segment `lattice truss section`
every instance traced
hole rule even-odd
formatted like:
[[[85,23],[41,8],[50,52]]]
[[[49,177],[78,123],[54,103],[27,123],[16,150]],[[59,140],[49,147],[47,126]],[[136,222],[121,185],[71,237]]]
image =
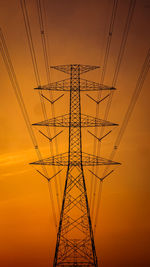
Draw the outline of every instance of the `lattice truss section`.
[[[79,75],[80,77],[79,69],[77,68],[72,68],[72,79],[70,79],[70,106],[69,125],[69,162],[75,161],[77,162],[81,162],[81,159],[82,161],[80,150],[81,152],[81,147],[80,143],[81,137],[81,121],[80,102],[80,82]],[[78,126],[76,127],[74,127],[70,126],[74,123],[76,125]]]
[[[34,89],[40,90],[43,89],[41,90],[58,91],[70,91],[70,79],[65,79],[63,80],[48,84],[49,85],[40,86]],[[89,81],[85,79],[80,79],[80,91],[91,91],[108,90],[115,90],[115,88],[104,85],[91,81]]]
[[[68,64],[70,65],[65,65],[51,66],[51,68],[62,71],[62,72],[72,75],[72,71],[75,70],[77,70],[79,74],[79,75],[87,72],[91,70],[93,70],[99,68],[99,66],[84,65],[80,64]]]
[[[71,64],[70,69],[71,74],[70,85],[70,103],[69,126],[69,144],[68,167],[62,207],[60,219],[59,229],[57,237],[57,241],[54,262],[54,266],[97,266],[97,261],[94,242],[89,210],[86,190],[82,164],[81,132],[81,118],[80,95],[80,72],[83,71],[83,66],[81,67],[77,65],[73,66]],[[77,127],[72,127],[73,122]],[[84,65],[84,71],[86,71],[86,67]]]
[[[67,174],[67,181],[65,191],[65,196],[62,215],[60,220],[61,226],[61,230],[58,236],[59,248],[57,256],[57,265],[64,266],[95,266],[96,255],[93,253],[92,246],[94,246],[94,242],[92,234],[91,223],[87,205],[87,197],[86,193],[85,188],[83,173],[81,166],[79,167],[71,166]]]
[[[76,143],[72,145],[73,151],[71,155],[67,152],[61,154],[46,158],[42,160],[36,161],[29,164],[42,165],[47,165],[64,166],[68,166],[68,160],[70,161],[69,165],[73,165],[77,166],[80,165],[81,153],[76,152],[74,149],[74,146],[75,148],[77,144]],[[112,160],[106,159],[102,157],[96,156],[88,153],[82,152],[82,164],[83,166],[87,166],[106,165],[116,165],[121,163],[113,161]],[[79,141],[74,141],[77,142]],[[69,158],[70,155],[70,160]]]
[[[63,127],[77,127],[81,125],[81,127],[93,127],[110,126],[116,126],[119,124],[114,123],[91,116],[83,114],[81,114],[81,122],[78,120],[77,119],[70,121],[70,114],[60,116],[40,122],[32,124],[34,125],[41,126],[46,126]],[[74,118],[78,116],[79,116],[78,114],[74,114]]]

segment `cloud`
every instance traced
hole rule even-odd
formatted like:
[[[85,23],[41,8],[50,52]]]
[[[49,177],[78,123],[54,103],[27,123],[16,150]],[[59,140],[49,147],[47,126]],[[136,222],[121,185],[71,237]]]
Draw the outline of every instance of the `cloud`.
[[[16,165],[20,163],[28,163],[31,158],[32,160],[33,156],[33,150],[29,149],[29,150],[12,153],[8,153],[2,154],[0,156],[0,166],[3,167],[12,165]]]
[[[30,169],[27,169],[18,171],[11,173],[13,172],[8,172],[2,173],[2,176],[6,177],[14,175],[16,176],[17,175],[25,173],[30,171]]]

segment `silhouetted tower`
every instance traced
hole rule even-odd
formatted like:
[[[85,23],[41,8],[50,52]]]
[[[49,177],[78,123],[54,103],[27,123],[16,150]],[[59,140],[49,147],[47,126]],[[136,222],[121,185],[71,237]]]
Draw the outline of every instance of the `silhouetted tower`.
[[[63,127],[69,127],[69,147],[68,152],[57,155],[40,161],[34,162],[31,164],[41,164],[50,165],[67,166],[67,171],[64,192],[59,224],[54,261],[53,266],[97,266],[97,259],[95,247],[92,227],[89,207],[84,175],[83,166],[117,164],[119,163],[86,153],[82,152],[82,147],[81,128],[86,127],[107,126],[118,125],[113,123],[89,116],[81,113],[80,91],[114,90],[116,88],[113,88],[79,78],[81,74],[97,68],[97,66],[81,65],[74,64],[72,65],[64,65],[51,67],[71,75],[69,80],[67,79],[37,88],[35,89],[62,91],[70,91],[70,109],[69,114],[50,119],[33,125]]]

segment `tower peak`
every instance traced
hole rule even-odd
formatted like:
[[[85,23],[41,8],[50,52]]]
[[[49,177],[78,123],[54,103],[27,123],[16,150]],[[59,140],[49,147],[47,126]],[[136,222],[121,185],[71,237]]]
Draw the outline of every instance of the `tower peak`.
[[[68,74],[70,74],[73,68],[74,69],[78,69],[80,72],[80,74],[85,73],[91,70],[93,70],[99,68],[99,66],[86,65],[78,64],[69,64],[67,65],[63,65],[51,66],[51,68],[64,72]]]

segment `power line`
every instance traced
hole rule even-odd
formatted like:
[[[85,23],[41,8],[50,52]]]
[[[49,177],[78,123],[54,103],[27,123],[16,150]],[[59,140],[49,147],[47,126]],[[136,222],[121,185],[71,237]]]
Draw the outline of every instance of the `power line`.
[[[38,86],[40,86],[40,77],[38,69],[37,61],[34,46],[33,41],[30,24],[25,0],[22,0],[20,1],[23,15],[24,21],[27,37],[29,47],[32,61],[33,66],[34,70],[35,77],[37,85]],[[40,89],[39,95],[42,108],[43,115],[45,120],[48,120],[47,113],[44,101],[42,96],[41,95],[41,91]],[[60,211],[60,204],[58,190],[57,180],[55,178],[55,186],[57,198],[57,202],[59,213]],[[53,145],[50,141],[50,150],[52,155],[54,154]],[[51,136],[49,127],[47,127],[48,138],[49,137],[51,140]],[[53,167],[54,169],[54,173],[55,171],[55,167]]]
[[[112,12],[110,24],[108,34],[106,47],[104,59],[102,71],[100,83],[103,84],[106,72],[108,60],[108,58],[110,50],[111,43],[114,27],[114,26],[116,15],[118,4],[118,0],[114,0]]]
[[[130,2],[128,12],[124,29],[122,36],[121,44],[120,47],[118,56],[116,65],[112,82],[112,86],[115,87],[117,82],[119,72],[121,65],[121,64],[126,46],[128,34],[130,29],[131,24],[134,12],[136,3],[136,0],[130,0]],[[104,120],[107,120],[111,105],[113,96],[115,94],[112,92],[110,92],[110,94],[108,98],[108,101],[106,107],[104,116]],[[100,141],[97,146],[97,155],[100,155],[101,145]],[[101,128],[100,135],[100,137],[103,136],[104,130],[106,128]],[[94,203],[95,201],[95,196],[94,194],[93,202],[92,206],[95,207]],[[96,166],[96,174],[98,170],[98,169]],[[95,190],[96,188],[96,180],[95,182]]]
[[[130,28],[132,20],[135,7],[136,3],[136,0],[131,0],[130,3],[127,17],[124,30],[123,33],[121,43],[119,52],[116,65],[114,74],[112,82],[112,86],[115,87],[117,82],[119,72],[121,65],[121,64],[125,50],[127,41],[128,35]],[[110,110],[112,99],[114,94],[115,93],[111,92],[110,96],[109,96],[105,112],[104,119],[107,119]],[[101,136],[103,133],[104,129],[101,129]]]
[[[109,159],[113,159],[119,146],[128,123],[133,111],[138,98],[143,87],[143,85],[147,75],[150,68],[150,48],[148,51],[143,65],[138,79],[132,96],[127,110],[125,114],[124,118],[115,142],[114,145],[113,149],[110,155]],[[95,221],[94,226],[95,224],[95,229],[96,231],[96,227],[99,213],[100,201],[101,195],[100,197],[101,189],[101,185],[99,185],[99,187],[98,192],[99,190],[98,197],[96,210],[95,217]],[[106,174],[109,168],[107,167],[106,167],[103,174],[104,175]]]
[[[47,78],[48,85],[49,84],[51,80],[50,73],[50,67],[48,55],[47,49],[47,45],[46,45],[48,41],[46,37],[46,31],[44,26],[42,10],[41,1],[39,0],[37,0],[37,6],[39,22],[40,29],[41,35],[42,45],[44,58],[46,74]],[[54,103],[52,93],[53,92],[49,91],[50,97],[52,99],[51,108],[52,112],[52,116],[55,117]],[[61,178],[59,175],[59,178],[60,190],[62,196],[62,187]],[[56,154],[58,154],[58,144],[57,139],[55,139],[56,149]],[[56,130],[54,127],[54,133],[56,136]],[[59,187],[57,185],[55,186]],[[60,98],[59,96],[58,99]],[[57,179],[56,182],[57,183]],[[58,189],[57,190],[58,192]]]
[[[126,21],[125,26],[123,33],[120,47],[118,56],[117,61],[113,78],[112,82],[112,86],[115,87],[117,82],[119,72],[121,65],[121,64],[125,50],[127,41],[127,39],[131,24],[135,7],[136,3],[136,0],[131,0],[130,3],[128,12]],[[115,92],[112,91],[109,96],[105,112],[104,119],[106,120],[108,117],[109,111],[110,109],[113,96],[113,93]],[[103,135],[104,127],[103,129],[102,127],[100,136]],[[99,147],[98,150],[99,152]]]
[[[105,53],[103,65],[103,68],[101,76],[100,83],[103,84],[106,72],[108,60],[112,38],[113,33],[114,29],[114,25],[117,11],[118,4],[118,0],[114,0],[113,5],[111,17],[108,33],[106,48]],[[91,206],[93,191],[95,192],[96,186],[96,180],[95,178],[93,183],[93,179],[91,179],[90,194],[90,204]],[[95,140],[94,139],[93,150],[93,154],[97,153],[96,152],[97,141]],[[99,113],[99,104],[97,104],[96,107],[96,116],[98,119]],[[98,99],[102,98],[101,97],[101,90],[98,94]],[[95,130],[95,135],[97,135],[97,127]],[[92,208],[91,213],[93,213],[93,209]],[[94,168],[93,169],[94,171]]]
[[[42,157],[40,150],[39,150],[37,141],[32,128],[31,125],[31,124],[25,105],[21,91],[12,63],[8,50],[3,34],[1,28],[0,31],[0,44],[1,54],[7,71],[16,97],[17,101],[19,105],[24,119],[26,124],[27,129],[29,134],[35,150],[39,160],[43,160]],[[52,205],[52,211],[54,222],[57,229],[57,223],[53,197],[52,191],[50,183],[49,184],[49,189],[50,197]],[[47,169],[44,167],[46,166],[42,166],[44,174],[47,176],[48,176]]]

